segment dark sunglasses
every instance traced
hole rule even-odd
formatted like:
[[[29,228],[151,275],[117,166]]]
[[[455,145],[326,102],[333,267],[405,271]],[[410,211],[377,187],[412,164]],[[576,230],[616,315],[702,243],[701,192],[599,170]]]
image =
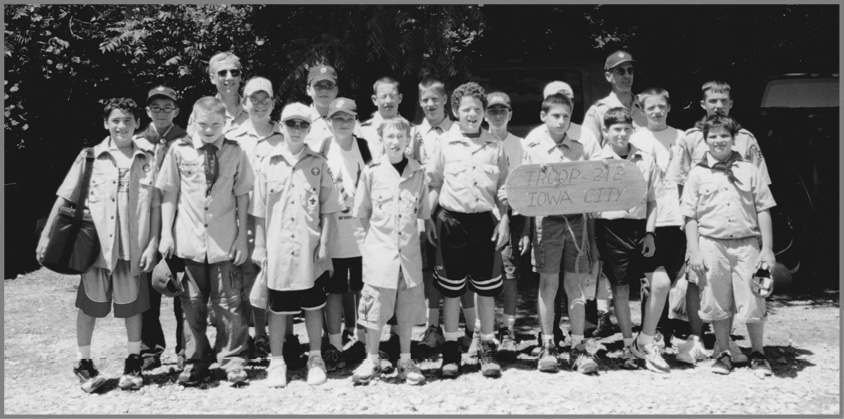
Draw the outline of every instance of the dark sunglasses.
[[[628,74],[632,76],[635,75],[635,68],[631,67],[626,69],[622,67],[617,67],[612,70],[618,73],[618,74],[622,76],[626,74]]]
[[[296,129],[300,129],[304,130],[309,128],[311,124],[308,122],[302,121],[286,120],[288,121],[284,121],[284,123],[287,127]]]
[[[217,72],[218,76],[223,77],[225,77],[227,73],[231,74],[232,77],[240,77],[241,73],[241,70],[237,69],[233,69],[229,70],[225,69],[224,70],[220,70]]]

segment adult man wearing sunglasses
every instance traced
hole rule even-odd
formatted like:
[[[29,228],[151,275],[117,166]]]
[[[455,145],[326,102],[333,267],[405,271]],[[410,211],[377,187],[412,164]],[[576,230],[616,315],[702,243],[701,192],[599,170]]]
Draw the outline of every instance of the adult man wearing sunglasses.
[[[234,54],[230,52],[222,52],[216,54],[209,59],[209,65],[208,69],[209,73],[210,81],[216,87],[217,91],[216,97],[222,100],[226,107],[224,135],[230,131],[238,127],[249,119],[248,113],[244,110],[239,92],[242,76],[241,64],[239,58]],[[193,125],[194,114],[191,113],[188,123],[187,134],[193,135]]]
[[[605,78],[612,86],[612,91],[608,96],[599,100],[589,108],[584,118],[583,127],[592,131],[598,140],[602,148],[606,143],[606,139],[602,136],[603,118],[608,109],[615,107],[624,107],[629,111],[633,119],[633,127],[640,127],[647,126],[647,121],[638,101],[632,91],[632,87],[637,63],[629,53],[622,50],[618,50],[609,55],[605,62]]]

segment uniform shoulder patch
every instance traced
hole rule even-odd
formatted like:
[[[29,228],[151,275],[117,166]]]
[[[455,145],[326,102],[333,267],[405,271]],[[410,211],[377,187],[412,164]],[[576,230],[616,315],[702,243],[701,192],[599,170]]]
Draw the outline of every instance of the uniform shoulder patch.
[[[747,136],[753,139],[755,139],[755,136],[749,131],[746,129],[742,128],[739,130],[739,134],[742,134]]]
[[[701,132],[701,129],[697,127],[693,127],[688,129],[683,133],[687,135],[692,134],[696,132]]]
[[[240,148],[240,144],[237,141],[227,138],[224,137],[223,144],[227,144],[235,146],[239,148]]]

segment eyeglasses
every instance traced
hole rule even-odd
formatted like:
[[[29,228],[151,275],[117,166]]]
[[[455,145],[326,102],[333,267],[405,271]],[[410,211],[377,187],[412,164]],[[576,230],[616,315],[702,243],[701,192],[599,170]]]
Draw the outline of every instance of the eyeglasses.
[[[165,113],[169,114],[177,108],[171,107],[164,107],[164,108],[156,106],[152,106],[148,108],[151,112],[156,113]]]
[[[288,120],[284,121],[284,123],[287,127],[297,129],[305,130],[309,128],[311,124],[309,122],[301,121]]]
[[[257,99],[250,96],[248,99],[253,106],[256,105],[268,105],[272,102],[272,98],[271,97],[267,97],[262,99]]]
[[[313,86],[314,89],[319,90],[333,90],[336,86],[336,84],[328,82],[326,83],[318,83],[314,85]]]
[[[225,77],[227,73],[231,75],[233,77],[240,77],[241,73],[241,69],[234,69],[228,70],[230,69],[226,69],[222,70],[218,70],[217,75],[220,77]]]
[[[626,74],[628,74],[632,76],[635,74],[635,68],[631,67],[625,69],[624,67],[617,67],[613,69],[617,74],[622,76]]]

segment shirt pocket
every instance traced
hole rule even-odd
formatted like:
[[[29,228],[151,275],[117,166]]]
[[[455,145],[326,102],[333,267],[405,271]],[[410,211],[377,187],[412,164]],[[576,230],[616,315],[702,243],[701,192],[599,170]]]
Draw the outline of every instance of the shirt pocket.
[[[456,191],[467,188],[473,180],[471,179],[470,172],[465,164],[448,164],[444,170],[444,184],[448,185],[452,190]]]
[[[205,180],[204,175],[200,175],[199,171],[204,170],[203,167],[199,161],[193,161],[183,160],[178,163],[178,168],[181,181],[181,187],[185,188],[189,191],[194,191],[200,188],[200,186],[205,187]]]
[[[88,204],[96,204],[106,200],[108,193],[108,184],[109,180],[107,175],[103,173],[92,173],[87,194],[87,200]]]
[[[371,193],[372,201],[373,219],[383,219],[389,216],[392,212],[392,191],[389,189],[373,189]]]
[[[143,173],[138,181],[138,203],[141,205],[149,205],[151,198],[154,184],[153,177],[154,176]]]
[[[418,195],[410,190],[404,189],[400,191],[400,197],[399,201],[400,209],[401,213],[406,215],[415,216],[417,213],[420,199]]]
[[[500,175],[500,171],[498,165],[484,164],[480,168],[483,175],[481,179],[484,188],[496,189]]]

